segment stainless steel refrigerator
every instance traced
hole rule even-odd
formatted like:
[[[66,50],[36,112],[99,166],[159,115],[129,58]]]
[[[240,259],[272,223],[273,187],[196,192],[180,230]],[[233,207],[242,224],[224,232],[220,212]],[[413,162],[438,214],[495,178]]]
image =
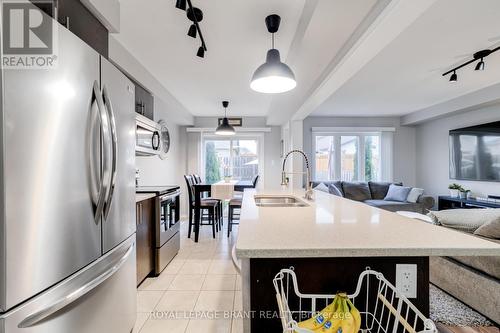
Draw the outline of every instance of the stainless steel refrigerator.
[[[134,86],[118,69],[65,28],[58,26],[58,67],[53,69],[6,69],[1,72],[1,104],[2,112],[0,141],[0,332],[6,333],[131,332],[136,315],[135,208],[135,135]]]

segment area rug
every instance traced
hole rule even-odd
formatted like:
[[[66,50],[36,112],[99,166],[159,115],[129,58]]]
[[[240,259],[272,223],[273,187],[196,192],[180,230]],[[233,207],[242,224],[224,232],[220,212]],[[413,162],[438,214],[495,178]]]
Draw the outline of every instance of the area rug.
[[[481,327],[495,326],[493,323],[483,316],[466,305],[430,283],[430,319],[436,323],[440,323],[446,326]]]

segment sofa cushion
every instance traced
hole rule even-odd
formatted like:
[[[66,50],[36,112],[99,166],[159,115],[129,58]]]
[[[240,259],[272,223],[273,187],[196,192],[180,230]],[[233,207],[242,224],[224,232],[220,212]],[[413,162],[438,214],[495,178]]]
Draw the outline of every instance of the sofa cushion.
[[[369,183],[368,181],[370,191],[371,193],[371,198],[377,200],[383,200],[387,194],[388,191],[391,184],[400,185],[404,185],[401,183],[381,182],[374,182],[370,181]]]
[[[489,222],[484,224],[477,229],[474,233],[476,235],[494,239],[500,239],[500,216],[495,219],[494,219]]]
[[[338,187],[333,184],[329,184],[328,189],[329,189],[329,193],[333,195],[343,197],[343,193],[342,192]]]
[[[388,192],[384,199],[384,200],[388,201],[392,201],[405,202],[407,201],[408,194],[410,193],[411,189],[410,187],[406,187],[392,184],[389,187],[389,188]]]
[[[343,196],[342,186],[342,182],[340,181],[313,181],[312,183],[314,188],[320,184],[322,183],[328,186],[332,184],[334,185],[339,189]]]
[[[379,200],[367,200],[363,202],[369,205],[386,210],[393,212],[402,211],[408,211],[413,212],[422,213],[422,206],[417,203],[411,203],[395,201]]]
[[[358,182],[342,182],[342,187],[345,198],[357,201],[363,201],[372,199],[368,183]]]
[[[417,200],[423,195],[424,191],[424,189],[418,188],[411,188],[411,189],[407,197],[406,201],[409,202],[415,203],[419,201]]]
[[[461,257],[453,257],[451,258],[467,266],[471,267],[488,275],[497,279],[500,279],[500,256],[491,256],[486,257],[482,256],[474,257],[467,256]]]
[[[429,212],[428,216],[438,223],[444,226],[471,233],[475,232],[480,226],[500,217],[500,209],[451,209],[449,210],[437,211]]]
[[[320,191],[324,192],[329,193],[329,187],[323,183],[319,183],[318,185],[314,187],[314,189]]]

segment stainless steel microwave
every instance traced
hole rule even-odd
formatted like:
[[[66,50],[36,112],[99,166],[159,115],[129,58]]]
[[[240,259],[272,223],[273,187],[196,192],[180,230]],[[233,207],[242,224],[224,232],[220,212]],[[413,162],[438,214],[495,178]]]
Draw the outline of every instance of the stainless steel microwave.
[[[137,114],[136,117],[136,156],[154,156],[160,155],[161,145],[161,140],[160,136],[161,130],[161,125],[141,115]]]

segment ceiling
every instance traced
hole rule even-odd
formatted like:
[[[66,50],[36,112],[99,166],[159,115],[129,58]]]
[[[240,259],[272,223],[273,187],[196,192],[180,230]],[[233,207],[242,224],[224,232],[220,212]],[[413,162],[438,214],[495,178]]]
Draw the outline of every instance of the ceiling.
[[[473,53],[479,50],[500,45],[500,21],[497,16],[500,11],[500,2],[496,0],[471,1],[467,0],[438,0],[365,66],[321,104],[312,114],[318,116],[396,116],[406,115],[493,85],[500,82],[500,52],[490,55],[486,60],[486,70],[482,72],[474,72],[474,64],[466,67],[457,72],[460,80],[455,84],[450,84],[447,77],[440,76],[449,69],[470,59]]]
[[[201,27],[208,49],[203,60],[195,56],[200,43],[198,39],[192,39],[186,35],[189,25],[184,12],[175,8],[173,0],[149,0],[147,7],[141,0],[121,0],[121,31],[114,37],[141,62],[189,112],[196,116],[219,116],[223,111],[220,101],[230,99],[229,116],[267,116],[270,123],[280,124],[289,119],[340,49],[370,10],[376,0],[251,0],[213,0],[207,1],[193,0],[193,5],[203,9],[204,16]],[[280,29],[276,35],[276,46],[281,52],[282,60],[287,62],[295,72],[298,83],[297,88],[288,93],[273,95],[256,93],[249,88],[250,79],[255,69],[265,61],[266,50],[270,48],[271,38],[265,26],[264,18],[271,13],[278,13],[282,18]]]

